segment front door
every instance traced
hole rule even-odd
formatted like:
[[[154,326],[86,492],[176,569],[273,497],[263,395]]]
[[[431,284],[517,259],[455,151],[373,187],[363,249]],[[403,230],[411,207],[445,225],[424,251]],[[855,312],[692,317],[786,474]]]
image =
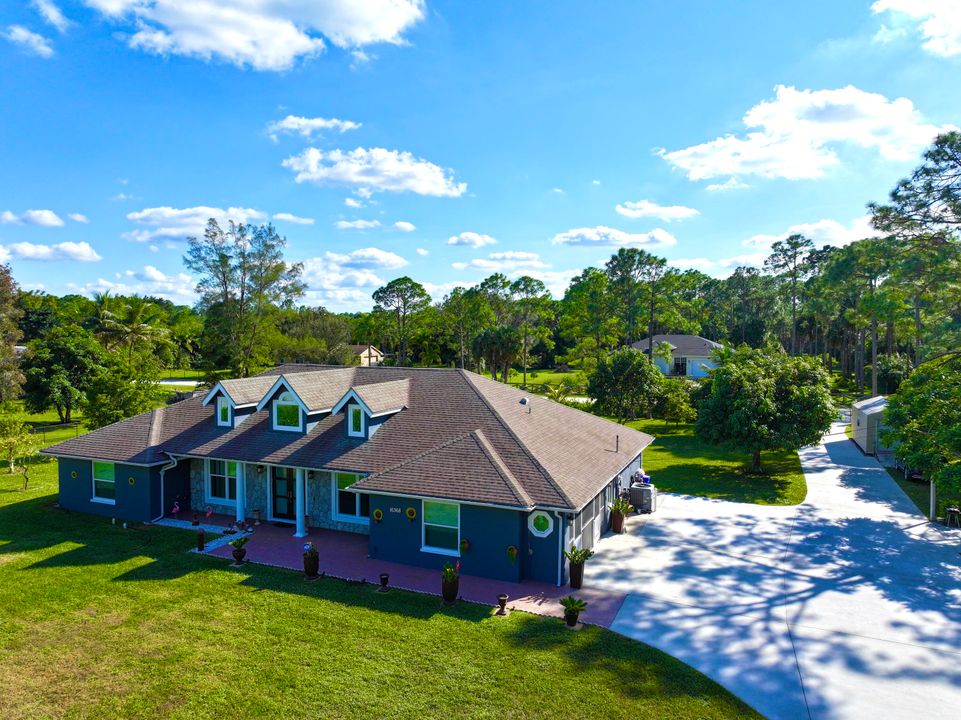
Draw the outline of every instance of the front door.
[[[272,516],[277,519],[290,520],[295,520],[295,472],[294,468],[273,467],[271,483],[272,505]]]

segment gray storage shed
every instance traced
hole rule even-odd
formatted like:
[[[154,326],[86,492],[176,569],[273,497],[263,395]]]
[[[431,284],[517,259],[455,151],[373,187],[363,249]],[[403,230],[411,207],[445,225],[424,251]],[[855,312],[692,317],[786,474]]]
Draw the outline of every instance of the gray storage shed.
[[[876,455],[890,450],[881,439],[880,434],[884,429],[884,414],[888,401],[885,396],[876,396],[852,404],[851,420],[852,438],[866,455]]]

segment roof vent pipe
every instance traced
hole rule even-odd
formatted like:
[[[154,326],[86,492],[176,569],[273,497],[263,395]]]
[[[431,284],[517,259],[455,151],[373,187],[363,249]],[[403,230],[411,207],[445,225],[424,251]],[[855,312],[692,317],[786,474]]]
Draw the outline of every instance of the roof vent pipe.
[[[615,437],[616,442],[615,443],[615,452],[618,453],[619,451],[619,434],[616,434]]]

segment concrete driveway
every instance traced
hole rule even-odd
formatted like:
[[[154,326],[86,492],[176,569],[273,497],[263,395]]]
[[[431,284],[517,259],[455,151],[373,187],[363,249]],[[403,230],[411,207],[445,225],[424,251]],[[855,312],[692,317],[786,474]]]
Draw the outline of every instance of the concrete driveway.
[[[961,716],[961,533],[930,525],[876,461],[862,455],[837,424],[821,445],[800,452],[809,492],[804,503],[794,507],[769,507],[663,494],[656,514],[631,518],[625,535],[604,537],[588,565],[585,585],[628,594],[611,628],[661,649],[704,672],[771,718],[936,718]]]

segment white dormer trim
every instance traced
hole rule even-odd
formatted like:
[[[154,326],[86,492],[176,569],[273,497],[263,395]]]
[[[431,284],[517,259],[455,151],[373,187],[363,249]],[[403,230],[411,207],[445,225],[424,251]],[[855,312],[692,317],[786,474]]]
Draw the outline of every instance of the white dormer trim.
[[[333,415],[338,413],[349,402],[353,402],[359,405],[367,416],[374,417],[374,415],[369,407],[366,405],[352,387],[331,409],[331,414]]]
[[[206,406],[218,396],[219,394],[227,398],[233,408],[236,405],[230,395],[220,382],[217,382],[204,398],[201,405]]]
[[[274,430],[297,432],[302,432],[304,428],[304,422],[306,411],[296,394],[291,391],[285,391],[272,401],[271,415],[272,419],[272,426]],[[285,396],[290,396],[288,401],[281,404],[286,407],[297,407],[298,411],[298,422],[297,426],[285,425],[278,424],[278,410],[281,405],[280,399]]]
[[[363,406],[353,403],[346,404],[346,411],[347,433],[349,437],[366,437],[367,429],[367,421],[368,413]],[[353,420],[355,411],[360,415],[360,426],[359,430],[354,430]]]
[[[234,408],[233,403],[229,397],[225,395],[218,395],[215,405],[215,412],[216,424],[220,427],[232,427],[234,419]],[[226,421],[223,416],[226,410]]]
[[[256,411],[260,411],[264,410],[271,399],[281,388],[292,394],[297,401],[304,413],[308,413],[309,411],[306,405],[282,374],[278,379],[265,394],[256,407]]]

